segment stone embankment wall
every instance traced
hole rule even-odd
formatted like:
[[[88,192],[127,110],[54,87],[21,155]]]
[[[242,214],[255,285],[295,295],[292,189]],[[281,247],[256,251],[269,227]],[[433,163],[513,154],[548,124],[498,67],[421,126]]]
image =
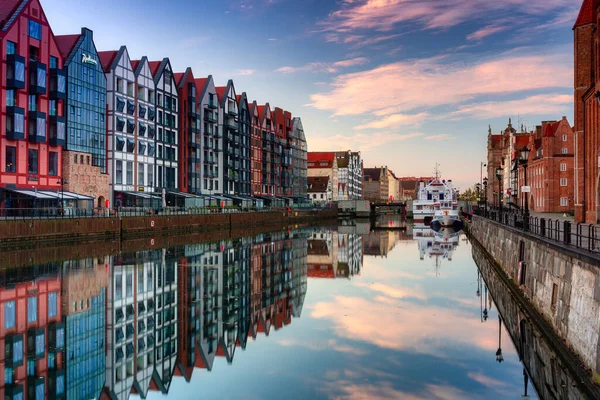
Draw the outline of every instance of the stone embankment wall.
[[[477,243],[473,243],[472,250],[473,257],[492,297],[494,303],[501,316],[501,325],[495,320],[487,320],[488,324],[496,324],[498,329],[505,328],[509,334],[511,340],[526,371],[526,376],[531,380],[539,397],[543,399],[564,399],[581,400],[591,398],[600,398],[600,386],[594,384],[587,371],[581,368],[581,363],[556,335],[548,335],[548,331],[552,332],[550,325],[543,320],[532,305],[528,303],[526,299],[518,294],[519,288],[502,271],[491,258],[484,248]],[[501,348],[506,349],[510,344],[503,342]]]
[[[131,217],[48,219],[0,220],[0,244],[7,245],[27,241],[53,241],[69,239],[71,241],[84,241],[88,240],[145,237],[174,234],[224,230],[229,231],[242,229],[251,232],[258,226],[264,229],[302,224],[319,223],[328,220],[337,220],[337,209],[331,210],[292,212],[273,212],[189,215],[156,215],[144,217]]]
[[[492,221],[475,216],[467,228],[471,234],[487,251],[490,255],[519,288],[520,293],[526,298],[552,327],[554,331],[581,359],[598,379],[600,368],[600,259],[580,251],[504,226]]]

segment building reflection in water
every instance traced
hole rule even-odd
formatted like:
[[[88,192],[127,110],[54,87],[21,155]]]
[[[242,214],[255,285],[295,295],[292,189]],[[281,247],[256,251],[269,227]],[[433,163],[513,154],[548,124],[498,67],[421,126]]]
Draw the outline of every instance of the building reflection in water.
[[[0,358],[0,397],[4,399],[90,399],[94,398],[126,399],[133,393],[145,398],[150,390],[167,394],[174,375],[182,376],[189,382],[195,368],[211,370],[216,356],[232,363],[237,347],[246,348],[249,338],[288,326],[294,317],[300,317],[307,289],[308,231],[293,231],[260,235],[256,237],[197,244],[57,263],[0,271]]]
[[[308,277],[315,278],[328,278],[330,279],[341,278],[351,279],[354,275],[359,275],[362,268],[363,260],[363,236],[351,233],[342,233],[329,229],[321,229],[313,232],[308,241]]]

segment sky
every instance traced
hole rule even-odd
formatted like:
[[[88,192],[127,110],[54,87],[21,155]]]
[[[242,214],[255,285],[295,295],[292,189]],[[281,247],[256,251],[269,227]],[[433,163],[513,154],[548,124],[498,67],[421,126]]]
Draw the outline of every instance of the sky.
[[[125,44],[134,60],[146,55],[153,61],[168,57],[177,72],[192,66],[196,78],[212,74],[218,86],[233,78],[237,93],[247,92],[249,98],[286,109],[302,119],[310,151],[360,150],[366,167],[387,165],[398,176],[430,176],[437,161],[443,176],[464,190],[480,180],[480,162],[485,162],[488,125],[495,134],[504,129],[510,117],[517,130],[523,125],[529,131],[546,120],[558,120],[564,116],[573,124],[573,26],[582,0],[290,0],[146,1],[142,2],[107,0],[100,2],[73,0],[41,0],[55,35],[77,33],[83,25],[94,31],[94,40],[99,51],[116,49]]]

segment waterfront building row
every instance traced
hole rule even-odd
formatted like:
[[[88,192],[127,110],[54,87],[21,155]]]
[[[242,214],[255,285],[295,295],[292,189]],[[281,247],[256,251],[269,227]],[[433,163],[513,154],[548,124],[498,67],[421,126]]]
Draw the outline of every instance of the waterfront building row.
[[[196,199],[192,204],[220,203],[223,198],[252,201],[252,197],[273,203],[276,196],[289,204],[306,199],[307,177],[307,144],[301,119],[282,109],[268,104],[260,105],[236,89],[231,79],[225,86],[217,86],[211,77],[195,77],[190,67],[183,73],[174,72],[168,58],[154,61],[144,57],[133,61],[126,46],[110,51],[97,51],[91,30],[84,28],[76,35],[54,35],[39,0],[10,0],[0,8],[0,117],[0,209],[41,207],[104,208],[107,203],[112,207],[155,207],[186,204],[185,199]]]
[[[289,325],[294,317],[300,317],[307,288],[307,232],[295,231],[260,235],[255,237],[128,253],[117,256],[97,257],[2,271],[0,290],[0,367],[0,397],[7,399],[30,398],[53,398],[74,399],[91,398],[126,399],[133,393],[145,398],[149,391],[168,392],[173,376],[183,376],[189,382],[195,369],[212,369],[215,358],[222,357],[232,363],[237,347],[245,349],[248,339]]]
[[[488,132],[488,149],[487,169],[488,173],[487,200],[492,204],[514,205],[524,209],[527,196],[527,205],[531,211],[550,213],[574,213],[576,204],[575,199],[575,133],[565,116],[557,121],[544,121],[532,131],[526,131],[522,126],[519,132],[512,126],[511,119],[504,131],[499,134],[492,134],[491,127]],[[525,179],[525,164],[521,158],[521,151],[524,147],[530,151],[527,161],[527,179]],[[499,167],[501,172],[499,180],[496,173]]]
[[[363,186],[362,182],[363,168],[363,163],[360,152],[349,151],[329,152],[309,152],[307,158],[307,169],[309,198],[316,203],[345,200],[361,200],[363,197]]]

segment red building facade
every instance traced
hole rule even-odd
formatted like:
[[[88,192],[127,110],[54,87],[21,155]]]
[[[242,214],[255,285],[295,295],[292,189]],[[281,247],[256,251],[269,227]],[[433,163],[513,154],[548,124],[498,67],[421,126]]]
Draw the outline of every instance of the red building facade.
[[[262,176],[263,166],[262,162],[263,158],[262,141],[262,130],[259,122],[260,116],[257,103],[254,101],[249,104],[249,112],[251,120],[250,130],[251,136],[250,141],[251,149],[250,147],[251,167],[250,175],[251,183],[251,195],[262,195]]]
[[[261,128],[262,154],[262,179],[261,196],[275,196],[276,190],[276,179],[279,175],[280,171],[277,167],[275,152],[276,141],[275,138],[275,129],[272,112],[270,105],[267,103],[263,106],[258,106],[259,120],[259,124]]]
[[[62,166],[62,154],[65,132],[63,107],[66,96],[65,74],[63,68],[63,61],[52,31],[42,8],[38,0],[29,1],[5,0],[0,6],[0,175],[0,208],[19,206],[15,203],[22,201],[1,189],[46,189],[57,190],[61,188]]]
[[[594,223],[598,222],[598,205],[600,201],[599,168],[600,144],[599,135],[600,115],[599,111],[600,87],[599,81],[600,77],[600,53],[598,49],[600,38],[597,31],[598,19],[598,8],[600,4],[599,0],[584,0],[574,28],[574,101],[575,119],[574,123],[575,169],[575,220],[579,222]]]
[[[0,288],[0,354],[0,397],[5,399],[24,398],[62,398],[65,394],[66,381],[63,366],[63,352],[65,344],[65,333],[62,315],[61,280],[56,269],[51,277],[36,279],[34,270],[30,271],[31,280],[11,279],[12,270],[3,272],[2,283],[7,282],[11,285]]]
[[[190,178],[200,174],[200,160],[194,163],[190,162],[196,159],[195,155],[198,147],[200,146],[199,127],[197,120],[198,114],[196,98],[197,96],[197,90],[192,70],[188,67],[184,73],[175,73],[174,76],[177,84],[179,107],[179,146],[178,150],[179,156],[179,166],[178,170],[179,188],[182,192],[189,192]]]
[[[528,146],[530,150],[527,172],[527,184],[530,188],[530,193],[520,193],[520,204],[523,204],[524,196],[528,195],[528,206],[531,211],[550,213],[571,213],[574,209],[574,195],[575,189],[574,178],[575,174],[574,165],[574,132],[567,120],[565,116],[559,121],[545,121],[530,134]],[[519,187],[524,186],[524,169],[522,164],[519,168]]]

